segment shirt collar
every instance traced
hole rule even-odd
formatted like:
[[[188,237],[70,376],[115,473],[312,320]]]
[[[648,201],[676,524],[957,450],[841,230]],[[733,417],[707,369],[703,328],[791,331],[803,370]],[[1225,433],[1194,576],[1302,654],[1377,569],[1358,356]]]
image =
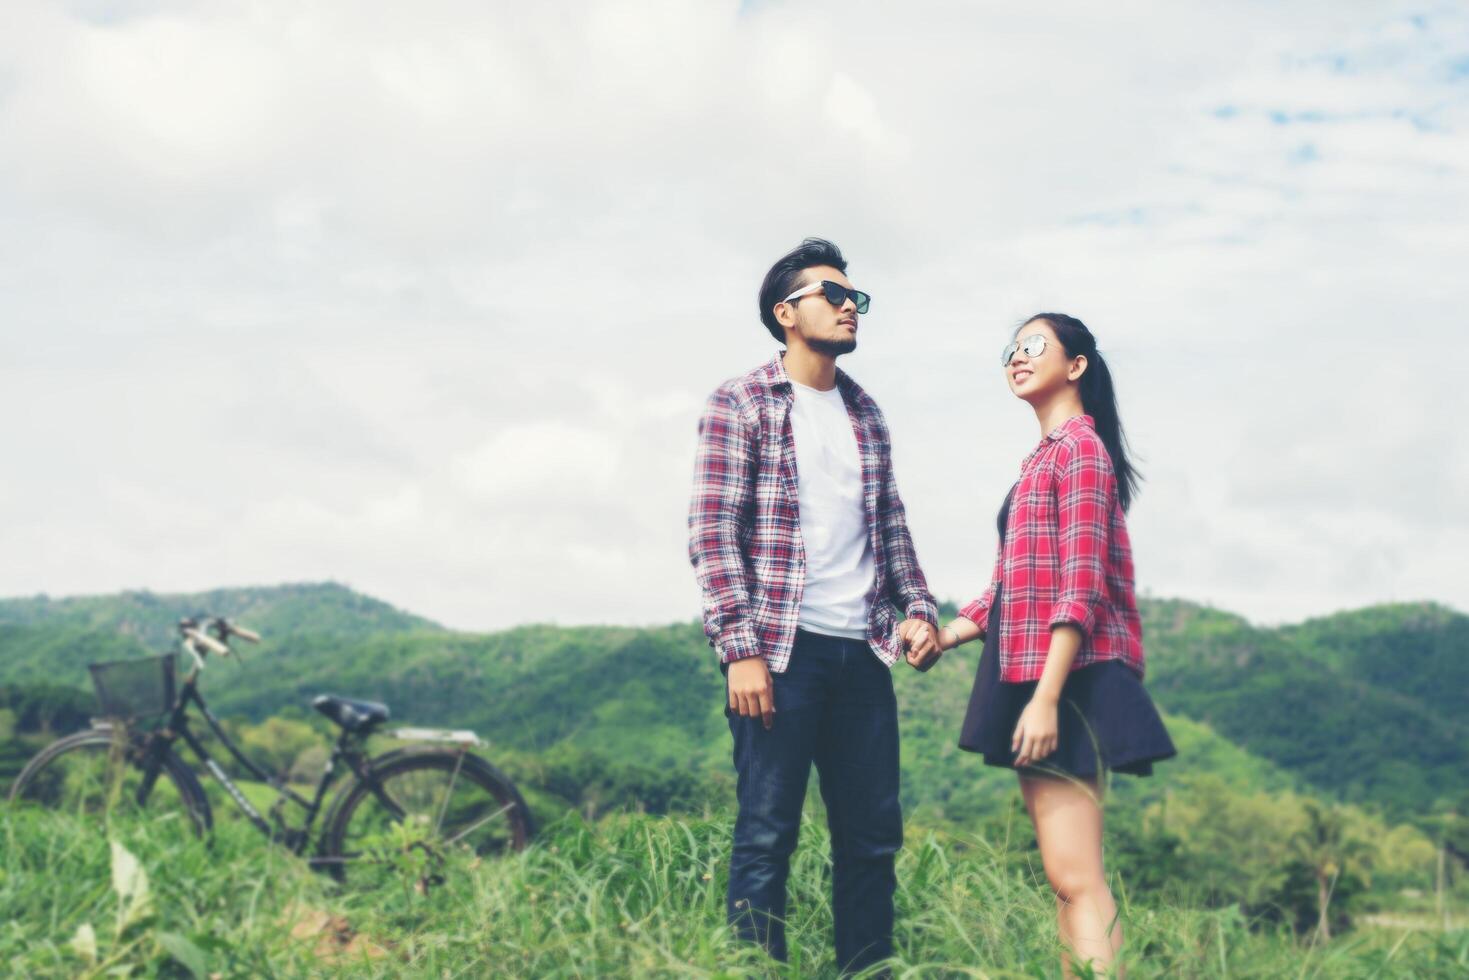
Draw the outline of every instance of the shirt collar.
[[[1073,433],[1078,429],[1083,427],[1095,431],[1095,425],[1093,417],[1087,414],[1073,416],[1054,428],[1043,441],[1057,441]]]
[[[785,371],[783,363],[783,351],[776,354],[764,367],[761,372],[762,379],[769,388],[790,387],[791,383],[789,378]]]
[[[1033,450],[1022,459],[1021,465],[1022,471],[1047,448],[1051,443],[1059,441],[1081,428],[1089,428],[1094,430],[1094,419],[1089,415],[1073,416],[1057,426],[1040,441]]]
[[[780,351],[761,370],[762,377],[767,386],[774,389],[783,387],[789,391],[794,392],[793,385],[784,368],[783,359],[785,351]],[[856,384],[842,369],[837,368],[835,374],[836,385],[846,399],[852,397]]]

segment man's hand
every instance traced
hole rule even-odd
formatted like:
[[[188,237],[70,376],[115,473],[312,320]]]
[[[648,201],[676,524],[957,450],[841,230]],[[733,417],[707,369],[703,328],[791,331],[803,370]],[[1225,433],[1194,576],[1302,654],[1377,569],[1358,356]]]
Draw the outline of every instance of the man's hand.
[[[728,667],[727,676],[730,710],[742,716],[752,718],[761,717],[766,730],[772,729],[775,710],[773,695],[773,682],[764,656],[753,656],[731,662]]]
[[[906,661],[918,671],[924,672],[931,668],[937,661],[943,652],[939,642],[939,631],[934,624],[922,619],[907,619],[898,626],[899,635],[907,647]]]

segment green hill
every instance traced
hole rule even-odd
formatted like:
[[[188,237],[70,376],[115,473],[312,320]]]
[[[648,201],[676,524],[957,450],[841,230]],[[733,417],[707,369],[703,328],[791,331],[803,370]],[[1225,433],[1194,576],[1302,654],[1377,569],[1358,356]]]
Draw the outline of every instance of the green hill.
[[[143,656],[151,652],[136,639],[115,629],[78,623],[13,623],[0,618],[0,683],[51,683],[77,686],[89,684],[85,667],[89,663]]]
[[[54,599],[44,595],[0,600],[0,624],[80,627],[119,633],[154,651],[168,647],[175,640],[174,625],[181,617],[205,614],[225,615],[279,637],[303,633],[345,636],[443,629],[432,621],[403,611],[337,583],[310,583],[263,587],[224,588],[200,593],[164,594],[145,591]]]
[[[171,650],[176,640],[175,625],[180,618],[207,614],[226,615],[278,639],[301,635],[353,638],[414,631],[444,631],[439,625],[334,583],[222,589],[190,594],[162,594],[145,591],[54,599],[46,596],[0,599],[0,681],[60,679],[93,662]],[[85,676],[76,675],[74,682],[85,683]]]
[[[727,789],[729,763],[720,674],[696,622],[651,628],[525,626],[485,636],[453,632],[337,585],[301,585],[168,596],[138,593],[86,598],[0,600],[0,683],[45,681],[86,686],[85,663],[161,648],[178,616],[205,611],[229,614],[266,635],[241,663],[212,663],[205,689],[219,711],[255,720],[277,713],[306,715],[309,698],[322,691],[385,700],[400,720],[475,727],[500,749],[524,756],[550,784],[575,780],[560,768],[614,770],[665,802]],[[1469,726],[1456,707],[1469,683],[1469,618],[1440,606],[1381,606],[1281,628],[1256,628],[1240,617],[1179,600],[1143,601],[1150,689],[1181,732],[1193,720],[1186,759],[1160,768],[1161,779],[1124,792],[1151,793],[1178,774],[1204,767],[1243,790],[1299,785],[1402,815],[1451,802],[1469,765]],[[986,811],[1004,773],[988,771],[954,744],[975,667],[976,646],[953,652],[926,676],[898,669],[906,804],[959,818]]]
[[[1469,723],[1461,709],[1469,684],[1469,617],[1432,605],[1381,606],[1276,629],[1256,628],[1240,619],[1175,601],[1144,605],[1150,689],[1161,706],[1209,724],[1230,740],[1344,799],[1371,803],[1401,815],[1445,804],[1462,792],[1463,773],[1469,772]]]
[[[1365,659],[1389,654],[1405,669],[1423,659],[1453,660],[1464,641],[1458,614],[1418,606],[1368,611],[1281,629],[1260,629],[1226,613],[1175,600],[1146,602],[1151,682],[1182,755],[1146,780],[1118,778],[1108,796],[1108,854],[1141,893],[1202,909],[1238,904],[1258,923],[1308,924],[1315,888],[1295,849],[1312,812],[1330,812],[1346,837],[1361,844],[1337,886],[1343,916],[1400,906],[1399,890],[1433,891],[1436,851],[1425,831],[1392,823],[1410,808],[1435,804],[1436,752],[1463,755],[1466,741],[1444,720],[1449,747],[1404,745],[1398,759],[1367,752],[1349,737],[1409,709],[1432,715],[1435,692],[1411,685],[1373,687],[1359,675]],[[291,766],[328,728],[308,707],[312,695],[328,692],[386,701],[398,722],[473,727],[491,742],[487,754],[522,786],[543,823],[574,810],[589,818],[626,810],[682,814],[725,810],[734,798],[721,675],[696,621],[652,628],[527,626],[485,635],[451,632],[334,585],[179,596],[157,604],[164,636],[178,611],[229,613],[266,635],[241,661],[211,660],[203,685],[211,704]],[[1010,772],[989,768],[954,744],[980,652],[972,646],[948,654],[927,674],[895,670],[902,726],[903,804],[910,824],[996,840],[1023,851],[1034,846]],[[147,651],[137,617],[154,599],[119,596],[113,612],[126,629],[107,629],[107,599],[0,602],[0,686],[12,713],[67,701],[35,680],[86,686],[85,662]],[[1386,780],[1393,768],[1417,768],[1421,778]],[[1368,808],[1333,804],[1333,795],[1359,800]]]
[[[1415,703],[1429,706],[1445,719],[1465,724],[1463,709],[1465,696],[1469,694],[1469,617],[1434,603],[1384,605],[1316,619],[1281,630],[1289,643],[1306,650],[1341,673],[1380,690],[1407,696]]]

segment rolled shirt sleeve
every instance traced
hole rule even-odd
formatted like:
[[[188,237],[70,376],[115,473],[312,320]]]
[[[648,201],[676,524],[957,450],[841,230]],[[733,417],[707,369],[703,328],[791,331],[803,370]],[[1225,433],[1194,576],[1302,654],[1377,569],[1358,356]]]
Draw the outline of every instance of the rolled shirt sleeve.
[[[984,633],[987,629],[989,614],[994,600],[1001,576],[1003,555],[1003,543],[997,556],[988,587],[980,596],[960,608],[958,615],[971,621]]]

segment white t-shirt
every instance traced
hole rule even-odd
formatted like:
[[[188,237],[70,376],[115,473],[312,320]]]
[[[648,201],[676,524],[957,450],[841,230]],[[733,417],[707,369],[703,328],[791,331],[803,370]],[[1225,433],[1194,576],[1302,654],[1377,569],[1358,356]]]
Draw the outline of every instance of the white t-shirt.
[[[792,382],[795,396],[790,418],[797,460],[799,519],[806,558],[806,574],[798,621],[800,628],[813,632],[862,640],[867,638],[868,594],[874,585],[875,567],[864,503],[863,484],[858,445],[852,422],[838,388],[824,391]]]

